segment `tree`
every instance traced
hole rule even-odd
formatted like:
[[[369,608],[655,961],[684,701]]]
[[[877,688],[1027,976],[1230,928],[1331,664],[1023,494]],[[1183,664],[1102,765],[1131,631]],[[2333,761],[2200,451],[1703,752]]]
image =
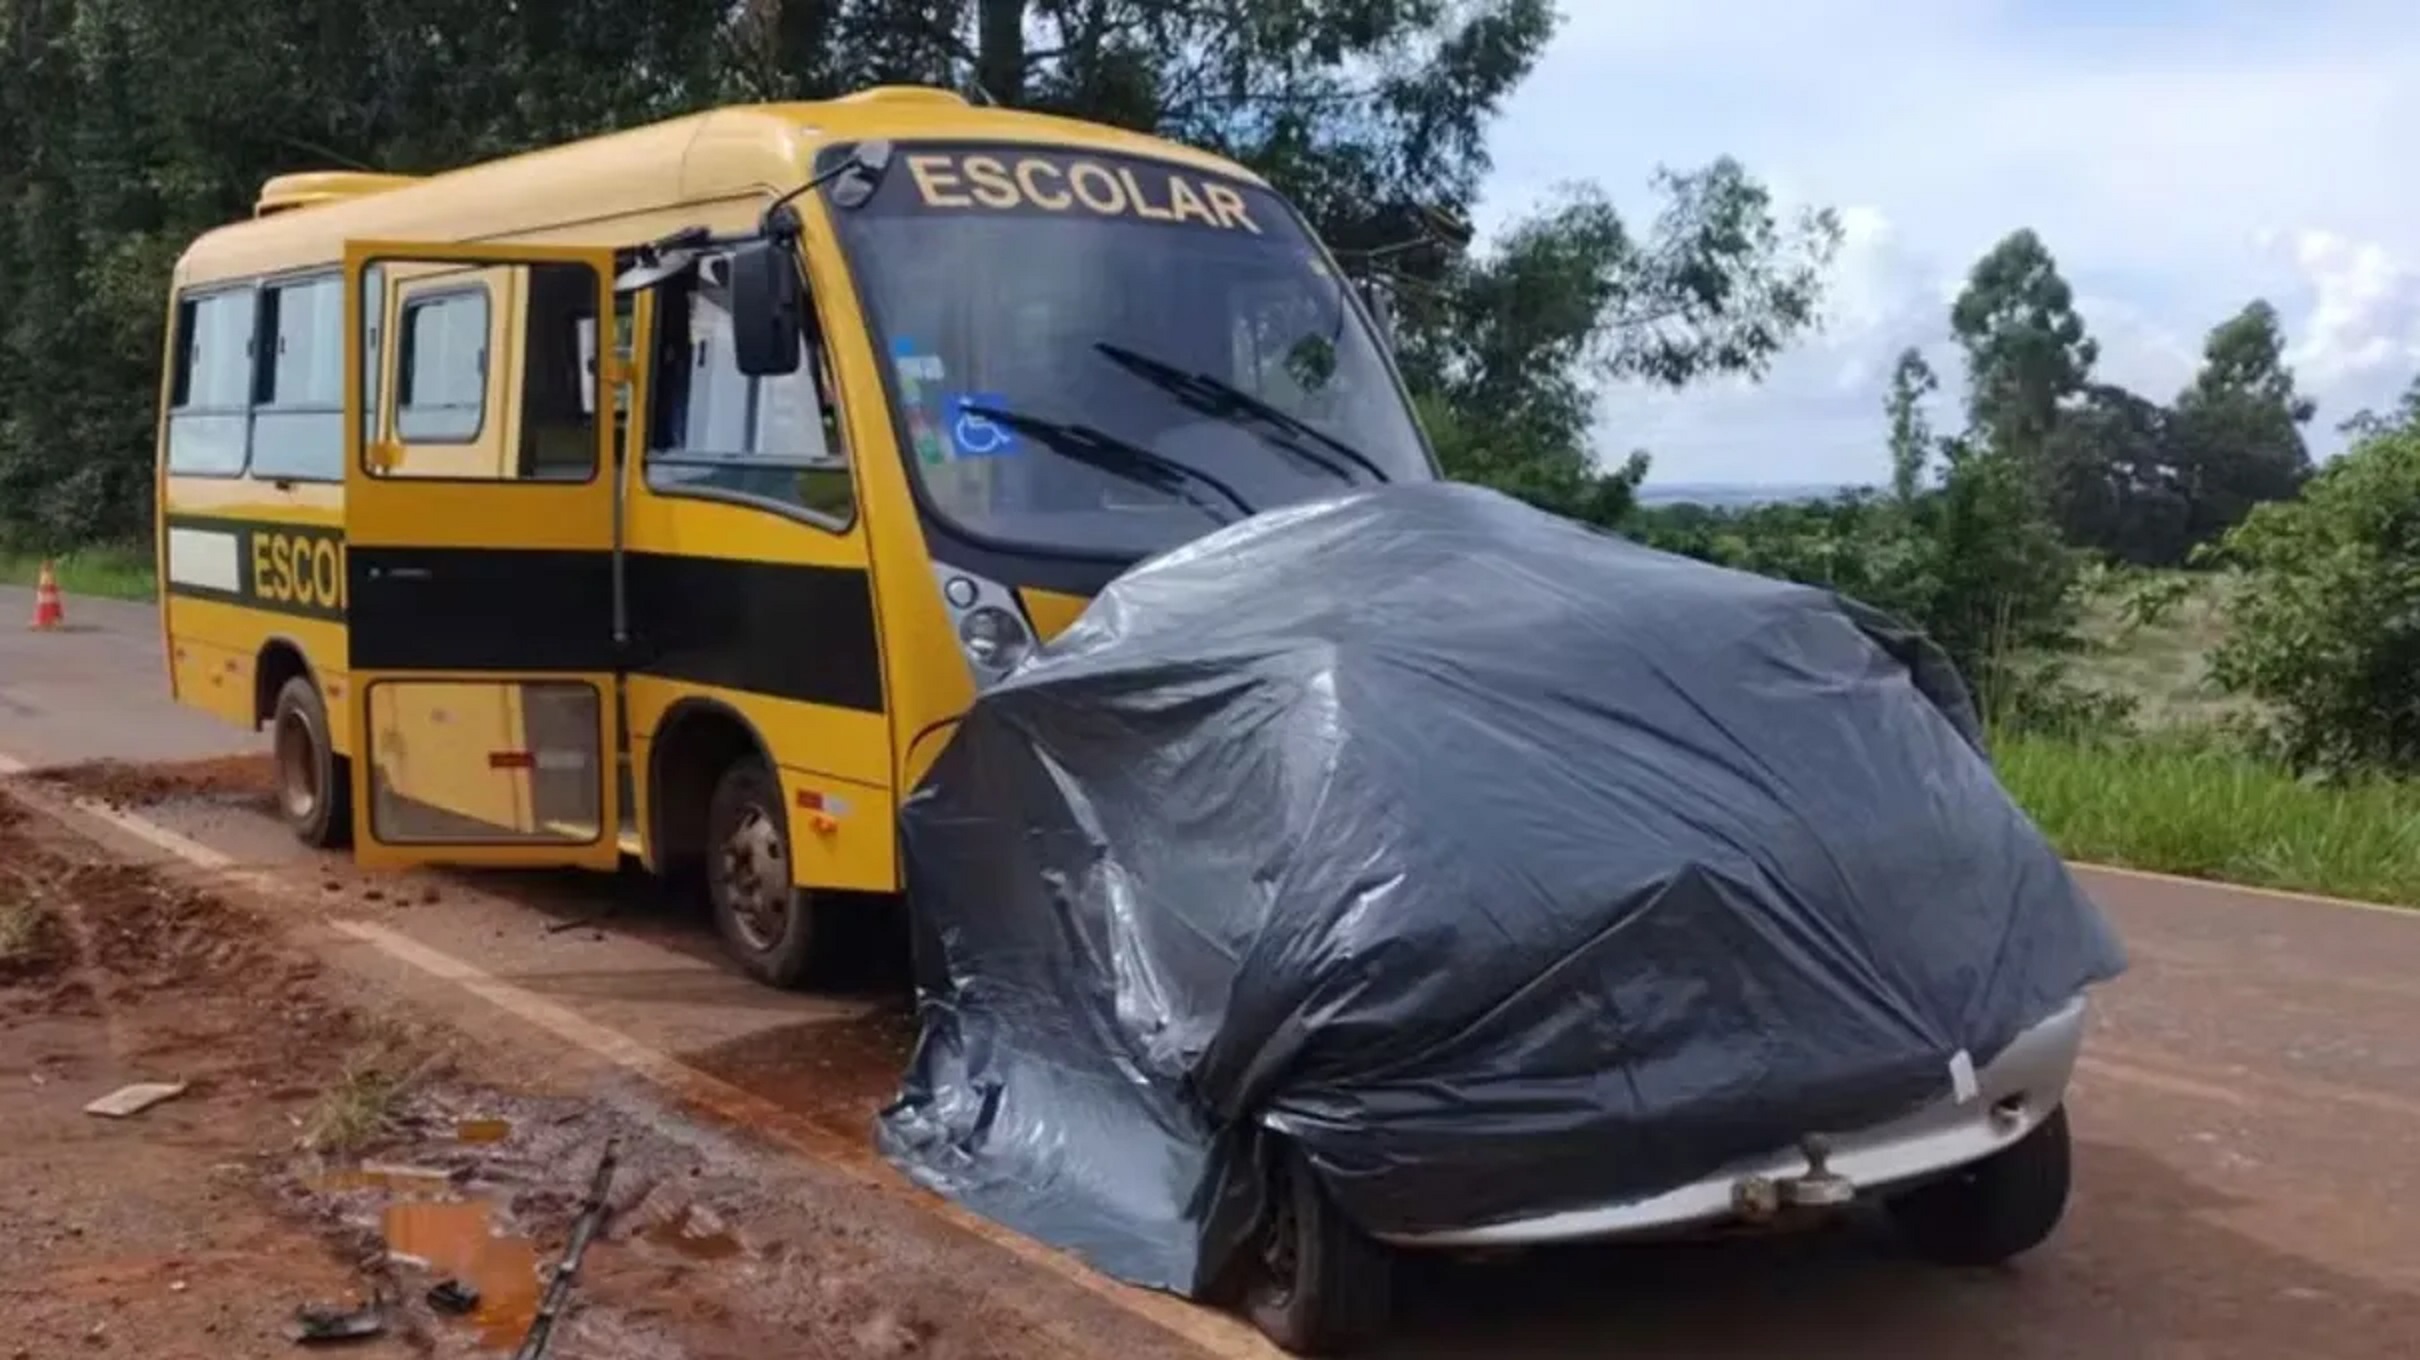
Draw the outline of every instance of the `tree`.
[[[1952,329],[1968,356],[1972,424],[1989,443],[2046,473],[2041,463],[2062,402],[2088,382],[2099,351],[2073,308],[2073,295],[2046,246],[2031,229],[2021,229],[2005,238],[1975,264],[1952,312]]]
[[[1894,495],[1903,505],[1914,502],[1925,472],[1935,453],[1934,438],[1922,404],[1938,387],[1938,379],[1918,348],[1911,346],[1903,351],[1894,367],[1886,408],[1889,420]]]
[[[2146,567],[2182,565],[2192,544],[2190,490],[2176,461],[2172,412],[2115,384],[2087,384],[2061,416],[2047,448],[2046,464],[2053,472],[2049,514],[2066,543]]]
[[[2208,335],[2203,368],[2176,402],[2174,439],[2189,513],[2186,535],[2192,545],[2212,541],[2242,521],[2255,504],[2294,496],[2313,468],[2300,427],[2312,419],[2316,406],[2296,392],[2293,374],[2283,363],[2284,342],[2275,309],[2258,299]]]
[[[1726,159],[1691,174],[1657,173],[1667,201],[1648,237],[1636,237],[1600,189],[1570,186],[1551,209],[1515,226],[1494,251],[1453,260],[1435,285],[1412,284],[1404,313],[1403,363],[1414,386],[1431,395],[1431,426],[1453,436],[1439,441],[1449,474],[1495,486],[1558,512],[1610,525],[1624,513],[1647,464],[1638,453],[1618,472],[1598,471],[1590,451],[1598,383],[1641,380],[1674,387],[1713,374],[1760,375],[1786,342],[1814,324],[1824,270],[1838,244],[1838,227],[1828,212],[1779,216],[1763,188]]]
[[[1551,0],[515,0],[340,0],[216,11],[166,0],[0,0],[0,268],[18,282],[0,329],[0,532],[68,540],[143,532],[166,277],[175,256],[200,231],[245,216],[266,177],[333,166],[425,173],[732,100],[829,97],[876,82],[954,85],[996,102],[1151,131],[1236,157],[1292,198],[1351,269],[1389,279],[1407,299],[1405,361],[1453,467],[1602,523],[1619,516],[1644,462],[1604,469],[1589,454],[1594,385],[1611,377],[1680,384],[1709,373],[1755,373],[1813,321],[1834,230],[1827,215],[1785,216],[1735,162],[1660,177],[1662,216],[1638,238],[1597,192],[1580,192],[1474,256],[1465,222],[1487,168],[1485,130],[1555,30]]]

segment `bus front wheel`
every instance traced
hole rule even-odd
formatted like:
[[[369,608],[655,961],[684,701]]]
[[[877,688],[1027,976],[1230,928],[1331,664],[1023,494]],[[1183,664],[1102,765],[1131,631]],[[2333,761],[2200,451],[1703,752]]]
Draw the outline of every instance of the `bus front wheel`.
[[[271,721],[281,817],[300,841],[316,849],[339,849],[349,841],[351,832],[350,763],[332,751],[326,707],[315,685],[305,676],[294,676],[280,690]]]
[[[752,757],[734,764],[723,774],[710,801],[705,870],[707,893],[725,946],[750,976],[776,987],[791,988],[806,982],[819,961],[818,897],[796,887],[786,812],[779,779],[764,761]]]

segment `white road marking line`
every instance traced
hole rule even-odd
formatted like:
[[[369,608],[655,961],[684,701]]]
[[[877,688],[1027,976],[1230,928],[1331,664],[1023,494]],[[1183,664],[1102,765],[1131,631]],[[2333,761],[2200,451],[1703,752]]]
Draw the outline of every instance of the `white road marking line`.
[[[708,1108],[739,1126],[771,1138],[869,1188],[916,1195],[915,1207],[1008,1251],[1213,1354],[1228,1357],[1275,1357],[1282,1354],[1240,1320],[1114,1281],[1061,1252],[1003,1228],[945,1200],[929,1199],[894,1173],[866,1147],[813,1126],[777,1104],[706,1073],[453,956],[376,923],[360,920],[332,921],[333,929],[462,989],[536,1027]]]
[[[123,832],[200,868],[216,872],[233,868],[236,862],[232,857],[140,816],[124,812],[88,797],[75,797],[70,804],[76,811],[100,820]]]

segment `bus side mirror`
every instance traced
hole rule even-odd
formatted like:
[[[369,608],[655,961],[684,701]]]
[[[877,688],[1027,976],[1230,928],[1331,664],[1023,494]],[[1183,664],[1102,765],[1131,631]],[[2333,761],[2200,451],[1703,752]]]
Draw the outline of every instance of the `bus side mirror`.
[[[805,332],[804,311],[805,295],[794,242],[779,237],[740,244],[729,257],[729,277],[736,367],[748,377],[778,377],[796,372],[800,366]]]

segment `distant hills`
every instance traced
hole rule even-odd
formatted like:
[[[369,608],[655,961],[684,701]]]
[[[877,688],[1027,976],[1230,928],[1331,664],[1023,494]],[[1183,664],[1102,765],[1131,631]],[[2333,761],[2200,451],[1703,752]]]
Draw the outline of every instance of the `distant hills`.
[[[1849,484],[1815,483],[1779,483],[1757,484],[1672,482],[1668,483],[1649,482],[1638,489],[1637,498],[1641,504],[1650,506],[1692,504],[1721,508],[1744,508],[1762,504],[1826,499],[1855,489]]]

